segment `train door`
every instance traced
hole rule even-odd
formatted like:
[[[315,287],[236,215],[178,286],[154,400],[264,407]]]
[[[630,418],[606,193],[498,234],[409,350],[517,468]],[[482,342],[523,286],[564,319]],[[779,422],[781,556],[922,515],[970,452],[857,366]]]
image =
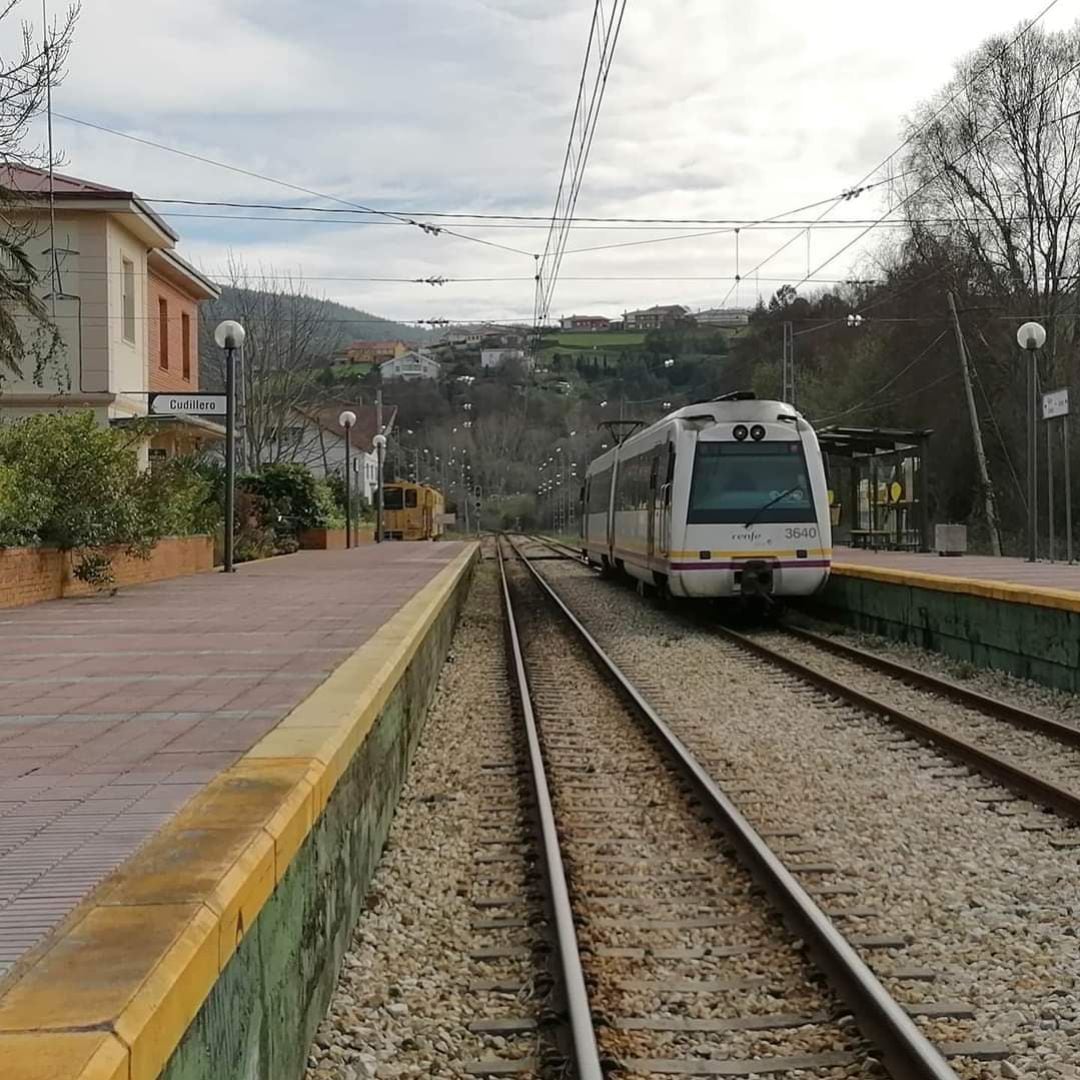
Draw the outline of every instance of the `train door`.
[[[651,561],[656,551],[658,496],[658,480],[660,457],[660,452],[658,448],[653,455],[650,464],[648,499],[647,532],[647,555]]]
[[[664,482],[660,489],[660,496],[658,500],[659,532],[659,550],[661,555],[665,557],[669,556],[671,543],[671,512],[673,483],[675,472],[676,453],[674,443],[670,442],[667,445],[667,456],[666,467],[664,471]]]

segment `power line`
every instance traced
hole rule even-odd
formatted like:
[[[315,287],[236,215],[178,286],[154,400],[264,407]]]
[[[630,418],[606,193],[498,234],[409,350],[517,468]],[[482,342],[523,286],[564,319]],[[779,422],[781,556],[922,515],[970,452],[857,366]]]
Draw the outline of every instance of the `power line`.
[[[1000,121],[973,143],[903,198],[896,207],[892,207],[878,222],[872,223],[807,274],[806,280],[815,275],[868,234],[897,209],[904,206],[981,145],[1015,117],[1019,109],[1024,108],[1048,93],[1072,74],[1080,69],[1080,60],[1071,66],[1056,79],[1013,109],[1007,111]]]
[[[815,423],[842,417],[861,410],[863,406],[869,406],[874,399],[894,384],[926,356],[948,333],[948,327],[939,333],[917,356],[867,397],[850,408],[816,419]]]
[[[819,221],[842,201],[849,201],[867,191],[886,183],[893,183],[908,173],[869,185],[865,182],[882,168],[907,146],[925,126],[942,114],[963,91],[959,89],[935,114],[908,135],[895,149],[858,181],[838,197],[819,216]],[[1013,39],[1004,46],[1001,55],[1005,53],[1057,4],[1060,0],[1052,0],[1017,33]],[[806,230],[789,239],[753,268],[749,273],[753,274],[786,249],[804,234],[809,235],[809,230],[814,226],[807,226]],[[964,90],[969,89],[990,67],[994,61],[990,59],[965,85]],[[865,232],[841,248],[837,255],[847,250],[863,236]],[[823,266],[819,266],[813,271],[808,270],[807,279],[817,273]],[[732,285],[721,306],[725,304],[736,286]],[[895,208],[891,208],[882,220],[894,212]],[[869,226],[867,232],[875,226]]]
[[[546,321],[577,202],[624,16],[627,0],[612,0],[611,18],[605,21],[607,13],[601,0],[594,0],[594,8],[565,155],[544,253],[536,259],[536,292],[534,300],[534,323],[537,327]],[[594,41],[597,49],[597,69],[590,96],[586,106],[586,82]],[[580,122],[581,128],[576,156],[574,142]]]
[[[875,174],[906,148],[916,137],[947,110],[964,92],[969,91],[994,63],[1005,56],[1019,40],[1023,37],[1055,7],[1060,0],[1052,0],[1043,9],[1018,31],[1014,37],[1002,46],[998,53],[990,59],[977,71],[929,117],[908,134],[901,143],[864,176],[854,187],[858,188],[864,181]]]
[[[377,209],[258,172],[142,137],[87,120],[60,113],[53,113],[54,117],[172,154],[315,197],[340,204],[362,212],[381,216],[414,226],[429,235],[445,234],[522,255],[532,257],[532,253],[516,248],[483,239],[396,213]]]

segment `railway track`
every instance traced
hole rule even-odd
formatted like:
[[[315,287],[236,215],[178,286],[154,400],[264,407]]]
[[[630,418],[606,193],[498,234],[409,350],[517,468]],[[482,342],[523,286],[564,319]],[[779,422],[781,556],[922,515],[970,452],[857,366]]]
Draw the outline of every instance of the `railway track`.
[[[862,918],[856,890],[832,883],[838,868],[807,861],[797,828],[775,828],[768,844],[537,573],[524,559],[506,558],[499,549],[513,669],[526,729],[530,778],[557,974],[546,1017],[572,1075],[595,1080],[602,1075],[742,1075],[835,1069],[840,1076],[882,1062],[893,1078],[955,1077],[944,1055],[1000,1057],[999,1048],[970,1043],[933,1047],[911,1016],[954,1016],[950,1005],[902,1006],[871,971],[858,952],[882,942],[840,933],[836,924]],[[476,1062],[468,1070],[481,1076],[533,1072],[544,1076],[560,1057],[547,1052],[534,1059]],[[535,1015],[487,1020],[488,1031],[536,1030]],[[885,981],[925,978],[927,973],[903,970],[895,961]],[[839,906],[825,911],[813,896]]]
[[[881,657],[824,635],[792,627],[762,634],[746,634],[718,626],[716,631],[745,650],[793,674],[830,695],[888,720],[904,733],[1009,788],[1015,794],[1053,810],[1074,822],[1080,821],[1080,730],[1039,713],[971,690],[952,681]],[[941,710],[942,700],[953,703],[948,710]]]
[[[838,699],[887,719],[908,735],[1009,788],[1013,793],[1057,812],[1073,822],[1080,822],[1080,729],[1033,710],[972,690],[956,682],[852,646],[833,637],[790,625],[763,633],[744,633],[719,625],[706,614],[691,617],[746,651],[786,671]],[[541,536],[534,541],[579,559],[578,554]],[[946,723],[941,721],[940,700],[954,702]]]

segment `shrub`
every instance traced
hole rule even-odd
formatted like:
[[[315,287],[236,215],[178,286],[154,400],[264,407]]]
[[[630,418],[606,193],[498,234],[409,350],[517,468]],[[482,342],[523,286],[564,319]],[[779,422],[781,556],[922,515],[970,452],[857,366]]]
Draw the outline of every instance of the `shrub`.
[[[24,471],[0,460],[0,547],[11,546],[23,546],[37,542],[39,531],[47,516],[50,504],[47,483],[43,478],[25,475]]]
[[[277,463],[264,465],[255,473],[240,478],[240,485],[246,490],[261,497],[295,520],[299,528],[320,525],[317,484],[316,479],[309,469],[299,463]]]
[[[82,553],[73,570],[78,578],[104,588],[113,581],[110,559],[95,549],[118,545],[131,555],[147,558],[157,541],[165,535],[183,535],[212,530],[217,515],[210,484],[191,461],[167,462],[151,473],[140,468],[136,446],[144,432],[100,427],[91,411],[64,414],[42,414],[0,426],[0,546],[44,544]]]
[[[264,524],[276,533],[280,546],[285,546],[287,538],[295,539],[301,530],[311,528],[339,528],[344,526],[344,511],[338,504],[332,484],[315,477],[307,467],[298,463],[277,463],[262,466],[257,472],[240,478],[238,482],[242,489],[262,499],[265,507]]]
[[[328,475],[323,482],[332,495],[337,513],[336,523],[333,527],[344,527],[346,515],[346,493],[344,475],[338,471]],[[373,516],[373,508],[368,500],[359,494],[354,484],[353,493],[353,505],[357,521],[370,520]]]

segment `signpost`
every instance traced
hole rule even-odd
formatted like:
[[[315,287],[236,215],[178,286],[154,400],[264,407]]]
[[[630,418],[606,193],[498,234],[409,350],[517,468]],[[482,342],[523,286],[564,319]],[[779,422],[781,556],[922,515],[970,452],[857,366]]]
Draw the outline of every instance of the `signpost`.
[[[1073,560],[1071,483],[1069,451],[1069,390],[1066,388],[1042,394],[1042,419],[1046,421],[1047,437],[1048,510],[1049,559],[1053,563],[1055,556],[1054,516],[1053,449],[1053,419],[1060,418],[1063,435],[1064,449],[1065,499],[1066,519],[1066,559],[1071,564]]]
[[[157,392],[148,395],[148,412],[153,415],[212,415],[226,417],[228,410],[227,406],[228,396],[223,394],[177,393]]]

